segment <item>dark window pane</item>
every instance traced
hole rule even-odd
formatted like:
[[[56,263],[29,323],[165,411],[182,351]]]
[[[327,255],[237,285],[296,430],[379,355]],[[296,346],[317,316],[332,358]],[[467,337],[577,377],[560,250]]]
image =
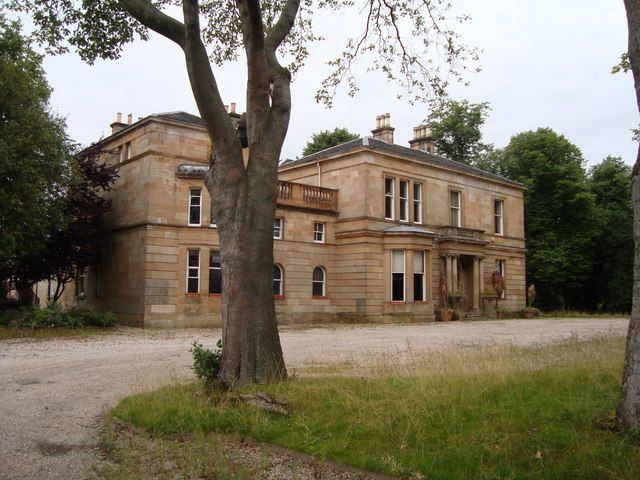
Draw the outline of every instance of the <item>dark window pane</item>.
[[[221,294],[222,289],[221,270],[211,268],[209,274],[209,294]]]
[[[198,293],[198,279],[196,278],[189,278],[188,281],[188,293]]]
[[[281,295],[281,281],[279,280],[274,279],[274,295]]]
[[[391,218],[393,217],[392,213],[393,203],[393,197],[385,197],[385,218]]]
[[[407,202],[405,199],[401,199],[400,204],[400,219],[402,220],[406,220],[407,218]]]
[[[316,281],[323,282],[324,280],[324,272],[321,267],[316,267],[313,272],[313,279],[314,283]]]
[[[280,268],[276,265],[274,265],[274,279],[276,279],[280,280],[282,277],[282,273]]]
[[[424,274],[414,274],[414,301],[424,301]]]
[[[220,268],[221,264],[220,259],[220,253],[219,251],[211,250],[210,253],[210,268]]]
[[[312,292],[313,296],[323,296],[324,292],[323,291],[323,282],[318,282],[314,281],[313,284],[313,288]]]
[[[392,273],[392,301],[404,301],[404,273]]]

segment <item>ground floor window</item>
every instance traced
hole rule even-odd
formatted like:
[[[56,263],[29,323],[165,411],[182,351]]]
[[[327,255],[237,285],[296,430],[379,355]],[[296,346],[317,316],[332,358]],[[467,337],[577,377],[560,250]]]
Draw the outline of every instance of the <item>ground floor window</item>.
[[[283,283],[283,270],[279,265],[275,264],[274,267],[274,296],[284,296]]]
[[[391,291],[391,301],[405,301],[405,254],[404,250],[394,250],[392,253]]]
[[[76,295],[79,297],[84,297],[85,295],[85,268],[78,268],[77,270],[76,281]]]
[[[187,279],[187,293],[199,293],[200,268],[200,254],[199,250],[194,249],[190,249],[188,252]]]
[[[322,297],[326,296],[325,272],[322,267],[317,267],[313,270],[312,283],[312,295],[315,297]]]
[[[501,259],[496,259],[495,262],[495,271],[497,271],[505,280],[505,284],[506,286],[505,267],[505,260]],[[506,294],[506,287],[505,289],[502,293],[501,298],[505,298]]]
[[[211,250],[210,253],[209,278],[209,294],[221,294],[222,288],[221,266],[221,262],[220,251],[215,250]]]
[[[426,301],[426,286],[425,263],[425,251],[417,251],[413,253],[414,257],[413,281],[414,287],[414,301]]]

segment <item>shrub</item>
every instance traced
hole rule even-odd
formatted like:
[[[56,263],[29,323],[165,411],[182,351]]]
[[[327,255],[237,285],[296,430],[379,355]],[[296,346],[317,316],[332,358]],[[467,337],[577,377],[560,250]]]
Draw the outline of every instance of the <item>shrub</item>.
[[[61,325],[63,320],[62,316],[58,310],[51,308],[36,308],[27,313],[24,317],[17,319],[17,322],[20,326],[32,328],[57,327]]]
[[[216,382],[220,367],[222,356],[222,342],[220,338],[216,344],[216,350],[212,351],[203,347],[203,345],[196,341],[193,341],[191,351],[194,359],[194,363],[192,368],[196,376],[207,383],[211,383]]]
[[[62,326],[69,328],[81,328],[85,326],[83,319],[80,317],[74,316],[69,314],[65,314],[62,319]]]
[[[65,316],[74,317],[80,321],[82,326],[87,326],[110,327],[117,325],[117,317],[111,312],[103,312],[97,311],[90,307],[79,305],[75,305],[68,309]]]

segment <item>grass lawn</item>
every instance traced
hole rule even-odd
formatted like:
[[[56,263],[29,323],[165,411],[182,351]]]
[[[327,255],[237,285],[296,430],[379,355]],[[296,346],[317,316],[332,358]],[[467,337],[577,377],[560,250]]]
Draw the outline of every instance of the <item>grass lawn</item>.
[[[34,328],[7,326],[0,326],[0,341],[14,339],[27,339],[44,340],[64,338],[81,338],[93,335],[113,333],[114,328],[89,327],[69,328],[64,327],[44,328],[32,329]]]
[[[610,419],[618,398],[625,339],[615,337],[582,342],[575,340],[547,347],[486,347],[434,352],[415,359],[410,365],[397,366],[392,355],[366,369],[342,365],[305,378],[303,370],[285,383],[244,390],[265,392],[290,401],[291,417],[274,416],[239,403],[237,392],[227,393],[208,389],[197,383],[173,386],[121,400],[113,415],[173,443],[176,434],[187,434],[185,441],[201,445],[206,432],[237,433],[327,459],[401,477],[445,479],[522,478],[567,479],[640,479],[640,437],[618,431]]]

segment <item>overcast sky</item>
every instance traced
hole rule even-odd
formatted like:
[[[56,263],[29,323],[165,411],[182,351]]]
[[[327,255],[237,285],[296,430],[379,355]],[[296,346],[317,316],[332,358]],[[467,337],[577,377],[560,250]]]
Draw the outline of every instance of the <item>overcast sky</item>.
[[[513,134],[540,127],[551,127],[581,148],[588,163],[593,165],[609,154],[621,156],[630,165],[635,159],[637,146],[631,139],[630,129],[638,123],[631,73],[611,75],[611,68],[626,49],[627,29],[623,2],[619,0],[458,0],[455,11],[470,13],[472,19],[459,29],[466,42],[481,49],[481,74],[469,74],[470,87],[457,86],[451,91],[453,98],[479,102],[490,102],[492,109],[483,131],[485,141],[503,147]],[[75,141],[87,144],[109,134],[116,112],[132,113],[135,119],[153,113],[182,110],[198,114],[188,84],[181,50],[169,41],[155,36],[150,42],[140,42],[127,47],[121,60],[101,61],[92,66],[85,65],[73,54],[45,59],[45,65],[48,81],[54,89],[52,107],[67,119],[70,134]],[[337,54],[346,34],[358,24],[357,15],[340,14],[318,18],[321,33],[330,40],[313,47],[310,59],[293,84],[293,111],[288,135],[281,158],[295,158],[315,131],[341,126],[361,135],[369,135],[378,114],[390,112],[396,143],[407,146],[413,130],[429,113],[424,105],[412,105],[395,99],[396,90],[379,76],[366,74],[359,79],[360,92],[352,99],[341,92],[336,98],[334,108],[329,110],[315,103],[314,94],[326,69],[324,62]],[[215,70],[225,103],[236,101],[240,112],[244,110],[245,68],[239,63]]]

